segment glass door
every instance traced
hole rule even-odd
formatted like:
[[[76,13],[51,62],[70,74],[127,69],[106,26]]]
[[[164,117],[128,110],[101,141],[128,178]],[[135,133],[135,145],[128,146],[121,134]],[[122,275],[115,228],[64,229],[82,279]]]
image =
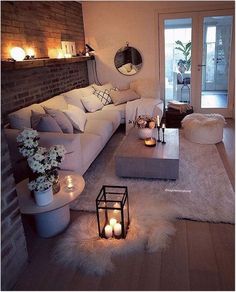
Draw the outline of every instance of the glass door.
[[[194,112],[205,113],[219,113],[227,117],[232,117],[233,113],[234,93],[234,82],[235,78],[234,69],[234,37],[234,11],[230,10],[216,10],[218,11],[197,12],[175,13],[168,14],[164,13],[159,15],[160,57],[160,92],[165,101],[166,108],[169,100],[176,100],[193,104]]]
[[[165,92],[166,102],[171,100],[175,100],[183,102],[190,102],[191,96],[191,55],[192,41],[191,43],[192,35],[192,18],[178,18],[176,19],[168,19],[164,21],[165,52]]]
[[[203,18],[203,39],[202,62],[201,66],[202,70],[202,78],[201,101],[201,108],[228,108],[228,83],[230,61],[231,43],[232,30],[233,20],[233,16],[208,16]]]

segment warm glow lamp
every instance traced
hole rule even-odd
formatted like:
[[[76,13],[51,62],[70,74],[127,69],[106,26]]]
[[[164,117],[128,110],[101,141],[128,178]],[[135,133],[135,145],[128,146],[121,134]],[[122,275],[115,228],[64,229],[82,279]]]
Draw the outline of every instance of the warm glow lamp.
[[[10,54],[11,58],[15,60],[16,61],[23,61],[26,55],[24,50],[22,48],[18,47],[15,47],[10,50]]]

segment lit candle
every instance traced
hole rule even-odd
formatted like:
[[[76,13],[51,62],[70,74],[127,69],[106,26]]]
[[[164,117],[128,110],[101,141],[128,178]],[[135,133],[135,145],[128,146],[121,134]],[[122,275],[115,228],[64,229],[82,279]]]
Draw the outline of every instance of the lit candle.
[[[120,223],[116,223],[114,226],[114,233],[116,236],[120,236],[122,232],[121,224]]]
[[[164,130],[165,128],[165,124],[163,122],[162,127]]]
[[[159,128],[160,124],[160,119],[158,114],[157,116],[157,125]]]
[[[108,238],[112,237],[112,227],[110,225],[106,225],[105,228],[105,234],[106,238]]]
[[[71,176],[67,176],[66,179],[67,187],[70,191],[72,189],[74,185],[73,186],[73,181]]]
[[[118,221],[114,218],[111,218],[109,222],[111,227],[114,228],[114,226],[117,222]]]

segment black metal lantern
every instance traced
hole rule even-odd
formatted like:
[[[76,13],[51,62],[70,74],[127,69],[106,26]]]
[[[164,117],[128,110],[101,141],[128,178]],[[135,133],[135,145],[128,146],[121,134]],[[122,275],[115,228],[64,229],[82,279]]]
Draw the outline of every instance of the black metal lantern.
[[[100,237],[108,238],[112,237],[117,238],[124,238],[126,237],[129,225],[129,211],[128,192],[128,188],[125,186],[115,186],[103,185],[96,199],[97,220],[98,224],[98,231]]]

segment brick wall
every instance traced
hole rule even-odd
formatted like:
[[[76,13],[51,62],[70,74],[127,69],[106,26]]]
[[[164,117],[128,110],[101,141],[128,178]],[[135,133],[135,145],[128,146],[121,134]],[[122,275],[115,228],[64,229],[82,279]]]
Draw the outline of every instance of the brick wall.
[[[22,47],[26,52],[30,48],[34,49],[36,57],[56,57],[61,46],[61,41],[75,41],[77,52],[84,50],[84,30],[81,4],[76,2],[70,1],[1,1],[1,34],[2,40],[1,44],[2,48],[2,59],[6,59],[10,57],[9,53],[11,48],[17,46]]]
[[[74,88],[83,87],[88,86],[88,79],[87,66],[86,62],[61,64],[46,67],[42,67],[30,69],[13,70],[5,71],[1,74],[2,90],[1,94],[2,96],[2,120],[4,124],[7,122],[7,114],[18,109],[33,103],[37,103]]]
[[[17,196],[15,188],[15,183],[12,172],[11,165],[8,148],[4,135],[2,130],[1,141],[1,268],[2,290],[9,290],[12,286],[16,280],[22,268],[26,262],[28,257],[27,253],[25,237],[19,209],[18,205]]]
[[[73,2],[56,2],[52,1],[48,2],[28,2],[16,1],[18,2],[3,1],[1,4],[2,26],[2,58],[9,58],[9,49],[15,46],[19,46],[26,50],[30,47],[34,49],[37,57],[44,57],[56,52],[61,45],[61,40],[67,40],[76,41],[77,52],[84,48],[84,34],[81,3]],[[6,124],[8,113],[33,103],[40,102],[60,93],[71,89],[88,85],[88,75],[86,62],[80,63],[73,63],[59,64],[51,66],[17,70],[2,71],[1,77],[2,85],[1,97],[2,111],[1,123]],[[2,234],[2,290],[8,290],[12,288],[27,260],[27,254],[25,237],[15,189],[15,184],[7,144],[2,130],[1,148],[2,166],[1,179],[2,183],[1,196],[1,214],[2,220],[1,224]]]

